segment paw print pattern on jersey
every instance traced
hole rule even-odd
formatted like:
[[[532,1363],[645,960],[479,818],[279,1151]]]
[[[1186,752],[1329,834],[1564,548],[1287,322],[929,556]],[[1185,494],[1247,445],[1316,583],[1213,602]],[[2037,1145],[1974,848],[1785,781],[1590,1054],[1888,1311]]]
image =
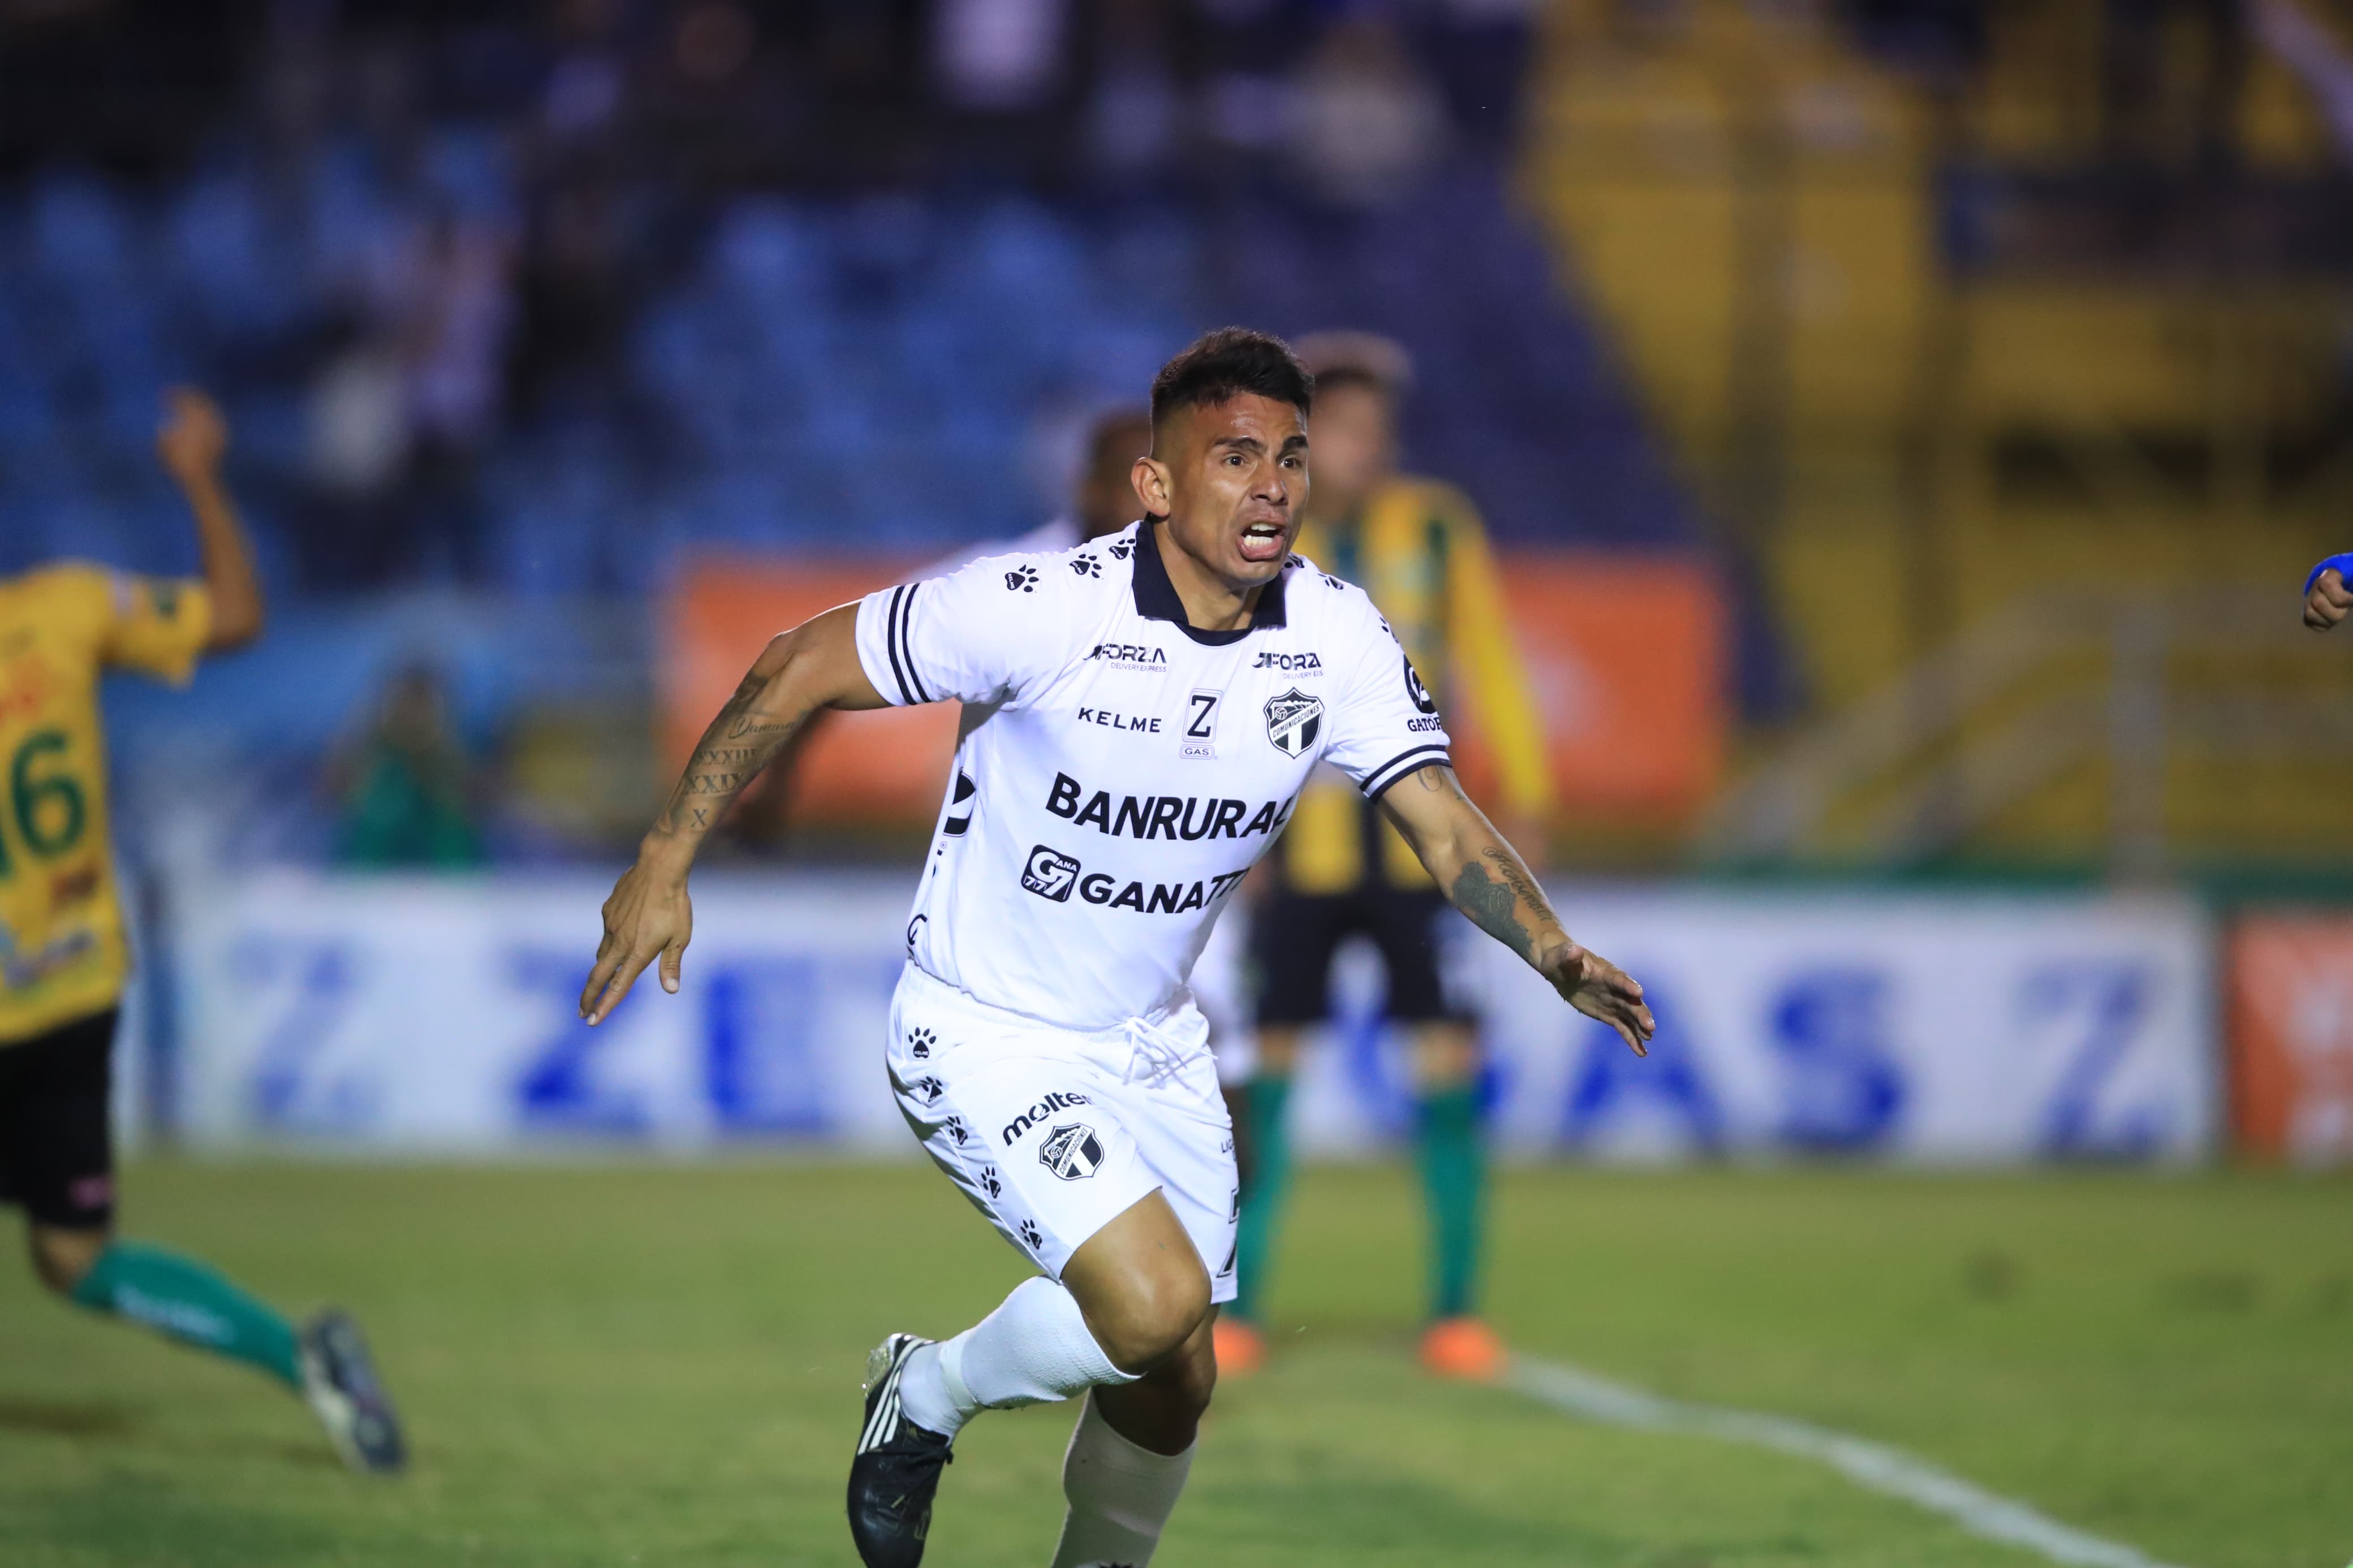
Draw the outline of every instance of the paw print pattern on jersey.
[[[1343,588],[1344,584],[1340,579],[1330,574],[1322,574],[1324,582],[1332,589],[1337,591]]]
[[[1101,563],[1098,557],[1092,554],[1074,556],[1071,562],[1073,572],[1082,577],[1099,577],[1101,574]]]
[[[945,1121],[944,1130],[957,1145],[962,1146],[968,1142],[968,1130],[960,1118],[952,1116]]]
[[[1033,592],[1039,576],[1034,566],[1025,565],[1005,574],[1005,583],[1008,591]]]
[[[935,1077],[926,1076],[916,1080],[909,1086],[909,1091],[927,1105],[934,1103],[944,1093],[944,1084]]]
[[[980,1184],[993,1201],[1002,1195],[1003,1184],[996,1167],[989,1165],[983,1165],[978,1179]]]
[[[1033,1221],[1024,1218],[1018,1226],[1019,1233],[1033,1250],[1042,1247],[1042,1234]]]
[[[928,1059],[931,1054],[931,1047],[936,1041],[936,1035],[929,1028],[918,1027],[910,1031],[908,1038],[912,1055],[918,1059]]]
[[[1134,540],[1123,539],[1113,542],[1108,548],[1114,560],[1124,561],[1134,552],[1135,546]]]

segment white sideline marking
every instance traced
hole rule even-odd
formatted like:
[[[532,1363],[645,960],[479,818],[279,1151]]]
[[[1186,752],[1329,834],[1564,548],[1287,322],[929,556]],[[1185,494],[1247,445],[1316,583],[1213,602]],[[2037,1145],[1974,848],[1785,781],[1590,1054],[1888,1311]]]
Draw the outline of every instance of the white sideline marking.
[[[2034,1550],[2052,1562],[2088,1568],[2169,1568],[2132,1547],[2089,1534],[2052,1520],[2025,1503],[2001,1497],[1894,1447],[1786,1417],[1672,1400],[1570,1366],[1526,1356],[1514,1356],[1508,1373],[1509,1385],[1543,1403],[1577,1416],[1627,1428],[1695,1434],[1749,1444],[1825,1463],[1866,1488],[1907,1500],[1943,1515],[1978,1537]]]

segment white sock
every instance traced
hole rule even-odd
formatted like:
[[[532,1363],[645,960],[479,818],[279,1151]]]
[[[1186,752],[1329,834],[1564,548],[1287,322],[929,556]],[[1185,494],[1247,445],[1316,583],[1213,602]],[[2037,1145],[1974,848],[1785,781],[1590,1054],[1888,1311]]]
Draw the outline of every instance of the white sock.
[[[1070,1507],[1052,1568],[1142,1568],[1149,1563],[1188,1476],[1194,1448],[1170,1457],[1139,1447],[1113,1429],[1092,1397],[1088,1398],[1071,1438],[1064,1466],[1064,1488]]]
[[[1060,1283],[1037,1276],[1018,1286],[999,1307],[980,1323],[945,1342],[919,1349],[910,1356],[900,1388],[902,1411],[919,1426],[951,1437],[981,1408],[1008,1408],[1061,1400],[1100,1384],[1123,1384],[1136,1379],[1112,1364],[1096,1342],[1074,1298]]]

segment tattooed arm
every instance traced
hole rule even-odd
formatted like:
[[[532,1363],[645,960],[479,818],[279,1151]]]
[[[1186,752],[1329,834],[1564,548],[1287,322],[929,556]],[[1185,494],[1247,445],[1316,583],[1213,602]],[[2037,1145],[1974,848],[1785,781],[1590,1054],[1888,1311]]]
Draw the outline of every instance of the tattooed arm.
[[[1515,952],[1546,978],[1574,1008],[1615,1028],[1639,1056],[1656,1027],[1639,984],[1612,963],[1572,942],[1521,858],[1464,794],[1451,768],[1433,763],[1388,788],[1380,799],[1383,809],[1456,907],[1475,924]]]
[[[821,709],[875,709],[886,705],[865,675],[855,647],[856,604],[828,612],[770,642],[702,736],[654,825],[641,842],[636,863],[620,879],[603,909],[604,934],[580,1002],[580,1014],[591,1026],[599,1022],[624,998],[648,965],[659,958],[659,981],[667,992],[678,989],[682,953],[692,931],[687,878],[699,846],[733,800]]]

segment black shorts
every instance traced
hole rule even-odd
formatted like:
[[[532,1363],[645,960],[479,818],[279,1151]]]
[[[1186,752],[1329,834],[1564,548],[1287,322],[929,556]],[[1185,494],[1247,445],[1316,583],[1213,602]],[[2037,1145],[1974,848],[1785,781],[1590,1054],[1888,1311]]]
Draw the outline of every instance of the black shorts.
[[[1278,892],[1253,912],[1252,945],[1259,983],[1256,1017],[1261,1026],[1302,1026],[1323,1022],[1330,1016],[1329,975],[1336,948],[1348,937],[1361,934],[1375,942],[1388,973],[1386,1016],[1404,1023],[1467,1019],[1466,1012],[1449,1004],[1441,973],[1436,927],[1451,908],[1436,890],[1374,887],[1335,896]]]
[[[0,1202],[18,1205],[38,1224],[67,1229],[102,1229],[110,1226],[113,1207],[113,1173],[110,1119],[112,1048],[119,1012],[110,1009],[17,1043],[0,1046]]]

